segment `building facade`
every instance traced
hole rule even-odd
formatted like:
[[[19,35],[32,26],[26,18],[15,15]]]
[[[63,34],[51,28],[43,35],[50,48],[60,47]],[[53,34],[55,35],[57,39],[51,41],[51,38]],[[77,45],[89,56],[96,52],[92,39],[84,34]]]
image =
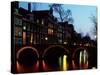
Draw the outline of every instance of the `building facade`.
[[[31,10],[30,2],[28,5],[28,10],[25,9],[20,7],[19,9],[19,7],[15,7],[14,16],[14,29],[15,27],[14,31],[15,30],[14,32],[15,36],[14,34],[15,40],[15,44],[21,46],[26,45],[41,44],[67,44],[69,39],[72,38],[72,34],[73,36],[72,32],[74,31],[73,25],[72,24],[68,24],[68,22],[57,22],[55,17],[53,15],[53,11],[52,9],[48,10],[40,10],[32,11],[31,13],[30,9]]]

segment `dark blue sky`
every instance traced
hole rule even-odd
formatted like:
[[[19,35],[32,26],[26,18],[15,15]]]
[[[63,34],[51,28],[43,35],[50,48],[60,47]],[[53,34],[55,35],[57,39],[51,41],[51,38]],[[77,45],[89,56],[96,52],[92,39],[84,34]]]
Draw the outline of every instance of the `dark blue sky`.
[[[83,33],[83,35],[89,34],[92,39],[94,38],[94,35],[92,33],[93,29],[93,25],[90,19],[91,15],[97,16],[97,10],[96,6],[92,6],[80,5],[70,5],[66,4],[66,6],[64,3],[63,7],[65,10],[70,9],[72,11],[72,15],[74,19],[74,27],[77,32],[82,33]],[[48,10],[49,9],[48,4],[49,3],[37,3],[36,6],[37,4],[36,9],[37,10]],[[24,8],[27,9],[28,9],[28,6],[26,2],[21,2],[20,1],[19,6]],[[54,13],[55,16],[59,16],[58,15]],[[33,9],[33,4],[32,7]]]

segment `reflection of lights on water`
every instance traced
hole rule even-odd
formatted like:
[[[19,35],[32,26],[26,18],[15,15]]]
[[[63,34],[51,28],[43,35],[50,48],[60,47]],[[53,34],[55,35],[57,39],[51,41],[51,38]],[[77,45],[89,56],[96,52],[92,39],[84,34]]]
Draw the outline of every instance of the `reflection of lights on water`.
[[[38,72],[39,65],[39,61],[37,61],[37,62],[34,66],[34,71]]]
[[[63,69],[63,71],[66,71],[68,68],[67,55],[64,55],[62,59],[62,57],[59,57],[59,63],[60,69]]]
[[[84,50],[84,65],[87,61],[87,57],[88,58],[86,50]]]
[[[81,68],[82,58],[82,52],[80,52],[79,61],[80,66]]]
[[[80,55],[79,55],[79,65],[80,65],[80,68],[84,67],[83,68],[88,68],[88,55],[85,49],[84,51],[80,51]],[[83,63],[83,64],[82,64]],[[82,66],[83,65],[83,66]]]
[[[47,67],[43,59],[42,63],[43,69],[45,72],[47,69]]]
[[[72,60],[72,63],[73,69],[76,69],[75,62],[74,64],[74,60]]]
[[[17,60],[17,66],[16,64],[17,68],[18,73],[20,70],[20,66]]]
[[[39,61],[38,61],[33,65],[35,66],[27,67],[27,68],[19,64],[18,60],[16,63],[17,72],[19,73],[26,72],[29,70],[30,71],[31,70],[33,72],[38,72],[39,66]]]
[[[67,69],[67,56],[65,54],[63,57],[63,70],[66,71]]]
[[[61,60],[62,62],[61,57],[59,57],[59,66],[61,70],[62,63]]]

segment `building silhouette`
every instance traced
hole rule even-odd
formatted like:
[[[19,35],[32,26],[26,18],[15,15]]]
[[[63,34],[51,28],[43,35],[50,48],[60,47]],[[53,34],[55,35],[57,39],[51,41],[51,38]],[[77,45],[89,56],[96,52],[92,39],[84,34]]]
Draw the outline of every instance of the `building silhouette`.
[[[25,45],[40,44],[67,44],[69,39],[71,39],[71,38],[73,34],[72,34],[74,30],[74,28],[72,24],[68,24],[68,22],[57,22],[56,18],[53,15],[53,11],[50,7],[50,10],[36,10],[31,12],[31,6],[29,2],[28,5],[28,10],[25,9],[20,7],[19,9],[18,4],[19,3],[15,3],[16,7],[15,5],[14,14],[14,24],[15,28],[14,26],[15,30],[14,28],[15,37],[15,41],[16,45]]]

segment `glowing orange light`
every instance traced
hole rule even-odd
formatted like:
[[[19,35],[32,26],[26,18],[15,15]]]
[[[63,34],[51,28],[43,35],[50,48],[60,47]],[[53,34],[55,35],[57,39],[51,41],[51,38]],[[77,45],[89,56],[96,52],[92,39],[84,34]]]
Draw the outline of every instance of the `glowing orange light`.
[[[22,66],[18,63],[18,60],[16,63],[17,71],[18,73],[23,71],[23,70]]]
[[[30,41],[32,45],[33,39],[33,33],[31,33],[31,40]]]
[[[75,62],[74,64],[74,60],[72,60],[72,63],[73,69],[76,69]]]
[[[23,32],[23,44],[26,44],[26,32]]]

